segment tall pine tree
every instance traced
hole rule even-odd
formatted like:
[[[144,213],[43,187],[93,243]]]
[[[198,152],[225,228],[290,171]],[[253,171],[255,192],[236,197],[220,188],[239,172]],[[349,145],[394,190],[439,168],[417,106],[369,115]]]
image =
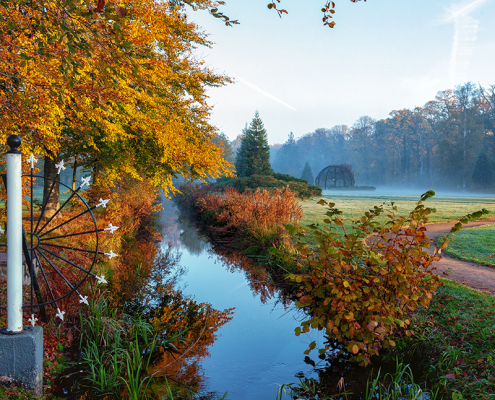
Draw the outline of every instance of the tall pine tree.
[[[485,188],[493,182],[493,170],[492,165],[486,153],[487,152],[482,151],[479,155],[475,165],[472,177],[473,182],[483,188]]]
[[[298,177],[301,172],[302,167],[299,161],[299,157],[297,145],[292,132],[289,133],[288,139],[283,145],[276,155],[275,157],[273,169],[278,172],[296,177]]]
[[[266,131],[257,110],[255,115],[248,128],[243,131],[244,136],[235,162],[237,174],[240,177],[256,175],[272,175],[273,171],[270,164],[269,157],[270,157]]]
[[[311,167],[308,161],[306,161],[302,174],[301,179],[306,180],[308,184],[314,184],[314,178]]]

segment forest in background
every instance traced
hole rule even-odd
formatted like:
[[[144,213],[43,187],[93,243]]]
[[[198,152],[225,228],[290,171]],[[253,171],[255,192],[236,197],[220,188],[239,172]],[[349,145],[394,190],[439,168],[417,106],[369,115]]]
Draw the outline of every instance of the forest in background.
[[[469,82],[453,89],[439,92],[435,98],[421,107],[391,111],[388,119],[376,120],[368,116],[362,116],[352,126],[338,125],[329,129],[320,128],[297,139],[290,132],[286,143],[271,145],[270,159],[273,171],[301,178],[306,161],[310,165],[314,178],[326,166],[336,164],[350,164],[354,171],[357,185],[389,186],[398,188],[423,187],[433,187],[437,189],[486,191],[495,189],[494,165],[495,161],[495,84],[486,89]],[[242,140],[241,134],[230,144],[230,157],[234,156]]]

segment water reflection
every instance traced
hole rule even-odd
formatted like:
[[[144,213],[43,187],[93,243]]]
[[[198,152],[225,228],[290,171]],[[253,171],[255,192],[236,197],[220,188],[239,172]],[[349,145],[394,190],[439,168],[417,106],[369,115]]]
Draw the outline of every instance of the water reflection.
[[[113,300],[124,307],[126,314],[143,316],[152,324],[156,333],[168,339],[177,337],[169,347],[160,351],[161,355],[154,362],[148,373],[154,373],[159,383],[166,379],[177,395],[173,398],[196,398],[198,392],[205,392],[205,376],[202,366],[202,360],[209,357],[209,349],[217,338],[217,330],[232,319],[233,309],[227,307],[215,309],[208,301],[198,301],[192,296],[183,292],[184,285],[183,278],[188,272],[187,263],[182,263],[183,250],[189,254],[199,254],[209,246],[195,235],[191,226],[178,220],[176,210],[171,202],[164,202],[157,231],[151,231],[135,240],[125,243],[122,249],[121,262],[113,272],[112,283]],[[167,385],[157,384],[154,390],[158,393],[166,394]],[[210,390],[208,395],[210,399],[221,398],[219,394]]]
[[[174,202],[166,199],[162,194],[161,198],[162,204],[162,209],[159,214],[159,224],[162,237],[161,247],[169,247],[178,251],[184,249],[191,254],[196,255],[201,254],[210,247],[208,243],[200,238],[196,229],[190,221],[189,216],[184,212],[180,214]]]
[[[191,392],[198,393],[204,386],[204,373],[200,364],[202,359],[209,356],[208,348],[214,343],[217,337],[217,332],[220,327],[232,319],[233,309],[221,311],[215,310],[209,303],[198,303],[187,297],[180,291],[168,287],[161,297],[161,302],[153,308],[148,316],[157,332],[162,332],[169,337],[182,331],[179,340],[174,341],[173,346],[153,366],[149,372],[153,373],[158,377],[165,377],[172,382],[177,390],[185,395]]]
[[[222,265],[230,272],[242,272],[246,279],[248,287],[252,290],[253,295],[258,296],[262,304],[265,304],[270,300],[276,300],[275,305],[280,303],[287,309],[292,303],[291,297],[282,289],[280,285],[276,285],[267,269],[262,266],[255,263],[253,259],[243,254],[234,252],[230,249],[219,247],[208,250],[217,256]]]
[[[216,309],[221,310],[235,309],[232,319],[218,329],[218,337],[208,349],[209,356],[203,356],[197,365],[204,383],[200,398],[214,398],[213,393],[229,393],[227,399],[272,399],[276,397],[279,386],[284,383],[297,381],[295,375],[299,374],[312,375],[313,367],[305,363],[303,352],[312,340],[318,340],[317,333],[296,337],[293,330],[298,325],[299,311],[291,309],[289,297],[274,284],[270,275],[265,268],[258,266],[248,257],[228,250],[212,246],[198,236],[195,226],[190,223],[186,214],[179,213],[172,202],[164,201],[160,217],[162,240],[160,247],[182,253],[180,263],[187,271],[180,281],[181,290],[198,302],[209,303]]]
[[[169,224],[162,227],[163,240],[161,244],[162,249],[171,248],[181,252],[181,263],[187,270],[181,281],[182,290],[199,301],[207,302],[217,309],[227,309],[235,307],[235,313],[230,320],[218,329],[218,336],[208,348],[207,353],[196,366],[201,372],[203,398],[210,398],[207,393],[229,393],[228,400],[254,399],[275,399],[281,384],[309,380],[322,390],[335,395],[342,392],[338,382],[343,382],[347,391],[347,400],[363,398],[368,377],[372,369],[365,369],[347,361],[349,357],[340,353],[343,347],[329,342],[318,331],[296,337],[294,331],[302,312],[292,306],[290,296],[278,283],[280,279],[272,277],[266,269],[258,265],[249,257],[218,246],[213,247],[198,236],[195,226],[188,222],[187,215],[179,213],[172,202],[166,202],[164,208],[169,214],[161,219]],[[320,348],[329,345],[331,349],[325,356],[318,357],[316,350],[308,356],[303,355],[308,345],[313,339]],[[384,364],[376,359],[373,367],[375,372],[381,367],[382,374],[394,371],[395,362]]]

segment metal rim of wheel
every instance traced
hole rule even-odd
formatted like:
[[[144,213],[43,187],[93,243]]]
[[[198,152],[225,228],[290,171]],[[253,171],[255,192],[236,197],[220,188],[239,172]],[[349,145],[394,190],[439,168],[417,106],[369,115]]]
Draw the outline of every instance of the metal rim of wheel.
[[[58,171],[55,179],[49,178],[39,175],[34,175],[34,156],[30,155],[31,169],[29,174],[22,174],[23,178],[28,179],[29,192],[28,201],[28,219],[23,218],[23,252],[30,279],[30,299],[29,304],[24,304],[23,308],[38,308],[53,304],[57,306],[58,315],[63,321],[63,314],[58,307],[57,302],[76,292],[80,299],[80,303],[88,304],[87,296],[82,296],[78,290],[89,276],[96,278],[99,283],[106,283],[105,278],[94,274],[92,270],[97,261],[98,255],[116,256],[112,251],[106,253],[99,251],[99,231],[109,231],[113,234],[116,228],[110,223],[109,227],[98,229],[96,219],[93,213],[94,209],[101,206],[105,208],[108,200],[100,199],[99,203],[91,207],[79,193],[85,185],[89,186],[89,178],[84,178],[78,188],[74,190],[59,180],[61,171],[65,168],[62,161],[56,165]],[[35,179],[43,181],[43,186],[49,184],[48,199],[49,199],[57,183],[69,190],[70,195],[54,212],[51,216],[44,219],[47,211],[47,201],[43,202],[38,218],[34,214],[35,197],[33,192]],[[65,220],[59,221],[55,219],[61,212],[74,198],[83,210]],[[61,232],[61,228],[67,228],[71,222],[77,221],[85,216],[89,230],[70,232]],[[75,247],[67,245],[67,238],[72,238],[86,236],[86,247]],[[60,254],[65,251],[85,254],[89,256],[84,262],[70,259],[70,255]],[[62,284],[64,290],[54,292],[54,286]],[[79,274],[74,278],[74,270]],[[73,276],[67,276],[70,270]],[[0,309],[7,309],[4,305]]]

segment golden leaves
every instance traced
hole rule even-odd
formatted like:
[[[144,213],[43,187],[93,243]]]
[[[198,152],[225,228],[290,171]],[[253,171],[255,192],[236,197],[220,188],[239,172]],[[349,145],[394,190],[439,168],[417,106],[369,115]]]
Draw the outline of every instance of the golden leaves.
[[[84,2],[73,2],[70,16],[60,14],[55,1],[45,1],[46,10],[14,1],[0,5],[0,73],[5,84],[0,97],[1,135],[6,136],[15,131],[22,132],[25,145],[39,153],[66,151],[79,154],[90,163],[97,159],[108,180],[124,171],[134,176],[145,175],[155,184],[171,190],[171,173],[198,178],[215,177],[231,173],[232,167],[222,158],[222,151],[211,142],[216,129],[209,124],[210,108],[207,104],[206,87],[224,85],[230,79],[213,73],[195,59],[192,52],[196,45],[208,44],[205,35],[163,3],[147,0],[139,0],[129,5],[114,3],[112,7],[99,0],[95,9],[98,13],[89,14]],[[130,12],[134,18],[125,18]]]

